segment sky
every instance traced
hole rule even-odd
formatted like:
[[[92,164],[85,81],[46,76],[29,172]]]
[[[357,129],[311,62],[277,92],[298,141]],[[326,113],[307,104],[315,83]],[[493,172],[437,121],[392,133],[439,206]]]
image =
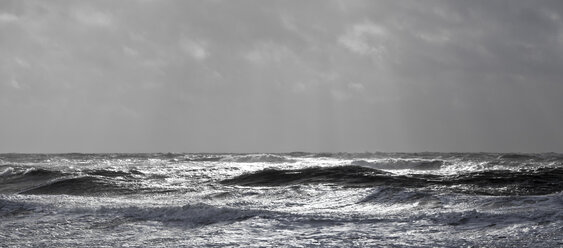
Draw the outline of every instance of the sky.
[[[456,1],[377,0],[314,0],[254,1],[124,0],[75,1],[67,0],[0,0],[0,152],[283,152],[298,151],[321,152],[423,152],[563,152],[563,1],[493,0]]]

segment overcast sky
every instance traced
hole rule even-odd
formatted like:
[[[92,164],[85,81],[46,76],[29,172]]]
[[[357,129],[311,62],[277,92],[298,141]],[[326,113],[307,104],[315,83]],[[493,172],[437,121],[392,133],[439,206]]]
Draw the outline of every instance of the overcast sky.
[[[43,1],[0,0],[0,152],[231,152],[354,151],[563,152],[563,1],[475,1],[371,1],[342,0],[338,1],[219,1],[167,1],[163,0],[113,1]]]

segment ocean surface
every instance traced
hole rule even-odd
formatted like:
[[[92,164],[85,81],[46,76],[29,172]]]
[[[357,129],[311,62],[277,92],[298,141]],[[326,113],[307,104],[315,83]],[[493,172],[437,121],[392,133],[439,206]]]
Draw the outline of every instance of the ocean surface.
[[[279,154],[0,154],[0,247],[544,247],[563,247],[563,154],[419,153],[311,153],[296,152]]]

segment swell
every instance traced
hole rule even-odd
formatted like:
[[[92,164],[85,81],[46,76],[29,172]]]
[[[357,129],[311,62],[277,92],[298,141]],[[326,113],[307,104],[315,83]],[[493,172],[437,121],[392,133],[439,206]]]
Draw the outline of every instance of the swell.
[[[254,186],[277,186],[297,184],[330,183],[352,185],[356,185],[381,183],[394,179],[390,173],[375,169],[358,166],[338,166],[336,167],[311,167],[302,169],[290,170],[267,169],[252,173],[240,175],[234,178],[221,181],[221,183],[229,185]]]
[[[87,170],[83,171],[89,175],[99,176],[111,178],[115,178],[119,177],[124,178],[133,178],[145,175],[140,171],[134,169],[130,169],[129,171],[114,170],[102,169],[98,169],[94,170]]]
[[[81,195],[120,194],[156,192],[163,191],[163,189],[151,189],[137,187],[140,180],[145,177],[144,173],[133,169],[127,171],[104,169],[81,170],[69,172],[54,170],[49,170],[41,168],[19,168],[7,167],[2,173],[0,177],[0,193],[12,194],[16,193],[25,194],[58,194]]]
[[[0,176],[0,193],[16,193],[22,190],[34,187],[45,183],[56,178],[65,176],[67,174],[60,171],[53,171],[44,169],[28,168],[27,169],[17,168],[16,169],[9,167],[2,172],[2,176]]]
[[[448,186],[457,185],[466,185],[473,186],[474,193],[481,194],[490,194],[494,195],[498,194],[525,195],[539,195],[555,193],[563,191],[563,168],[540,168],[516,171],[504,170],[494,170],[466,173],[445,178],[441,183]]]
[[[67,178],[51,181],[43,185],[39,186],[20,192],[20,194],[52,194],[81,195],[90,195],[113,194],[123,194],[134,193],[134,190],[120,185],[115,182],[96,177],[88,176],[83,177]]]
[[[423,160],[417,159],[413,160],[399,159],[387,159],[383,160],[370,162],[363,160],[356,160],[351,163],[353,165],[364,166],[379,169],[403,169],[426,170],[435,170],[439,169],[444,165],[444,161],[440,160]]]
[[[268,169],[241,175],[233,178],[221,181],[221,184],[247,186],[277,186],[307,184],[332,184],[355,187],[371,187],[383,185],[397,187],[417,188],[428,187],[467,194],[492,195],[539,195],[555,193],[563,191],[563,168],[542,168],[531,170],[510,171],[506,170],[495,170],[466,173],[450,176],[426,174],[399,175],[375,169],[351,165],[349,166],[325,167],[311,167],[303,169],[287,170]]]
[[[220,161],[225,162],[248,163],[284,163],[284,162],[288,163],[295,162],[295,160],[287,158],[286,156],[271,154],[246,154],[244,155],[237,155],[227,156],[217,161]]]

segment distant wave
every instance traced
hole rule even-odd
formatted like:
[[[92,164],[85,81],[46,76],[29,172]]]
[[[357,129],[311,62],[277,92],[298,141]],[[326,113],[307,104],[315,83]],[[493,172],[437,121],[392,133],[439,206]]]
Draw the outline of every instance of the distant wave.
[[[249,154],[247,155],[234,155],[225,157],[220,160],[220,161],[225,162],[229,162],[250,163],[254,163],[263,162],[272,163],[295,162],[295,160],[287,158],[286,157],[281,155],[267,154]]]
[[[517,160],[526,160],[534,159],[538,159],[542,158],[533,154],[526,154],[512,153],[508,153],[506,154],[502,154],[498,156],[498,159],[502,159]]]
[[[418,160],[396,159],[387,159],[374,161],[369,162],[364,160],[356,160],[351,163],[353,165],[364,166],[379,169],[405,169],[428,170],[433,170],[440,169],[444,163],[443,161],[439,160]]]
[[[192,156],[177,161],[186,162],[212,162],[219,161],[225,158],[223,157],[225,156],[214,155],[210,155],[212,156]]]

